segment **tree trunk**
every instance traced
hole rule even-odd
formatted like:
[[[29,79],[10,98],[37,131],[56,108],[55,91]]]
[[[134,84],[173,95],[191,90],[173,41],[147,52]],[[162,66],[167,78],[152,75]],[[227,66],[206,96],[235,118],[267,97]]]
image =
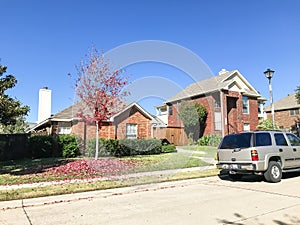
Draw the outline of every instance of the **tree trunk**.
[[[97,120],[96,122],[96,147],[95,156],[95,160],[99,159],[98,158],[99,146],[99,142],[98,144],[99,140],[99,124]]]

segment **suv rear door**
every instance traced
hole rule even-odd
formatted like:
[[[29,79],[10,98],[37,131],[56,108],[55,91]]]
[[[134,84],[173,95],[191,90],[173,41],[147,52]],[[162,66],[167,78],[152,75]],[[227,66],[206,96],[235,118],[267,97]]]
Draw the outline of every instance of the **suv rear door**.
[[[285,136],[282,132],[277,132],[279,133],[274,133],[274,136],[276,148],[281,155],[283,161],[284,159],[284,168],[291,168],[295,166],[295,154],[292,148],[293,147],[289,145]]]
[[[296,167],[300,167],[300,139],[296,136],[295,135],[290,133],[286,133],[286,137],[287,136],[293,151],[295,159],[294,162],[294,166]]]

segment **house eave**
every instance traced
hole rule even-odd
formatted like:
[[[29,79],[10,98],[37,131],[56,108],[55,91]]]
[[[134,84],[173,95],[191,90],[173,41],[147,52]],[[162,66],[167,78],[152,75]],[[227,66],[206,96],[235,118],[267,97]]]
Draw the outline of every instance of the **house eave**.
[[[199,97],[209,95],[213,93],[221,92],[220,91],[220,89],[213,89],[209,91],[204,93],[202,92],[203,93],[199,93],[183,97],[184,98],[178,98],[171,100],[165,102],[166,105],[182,101],[189,100]]]

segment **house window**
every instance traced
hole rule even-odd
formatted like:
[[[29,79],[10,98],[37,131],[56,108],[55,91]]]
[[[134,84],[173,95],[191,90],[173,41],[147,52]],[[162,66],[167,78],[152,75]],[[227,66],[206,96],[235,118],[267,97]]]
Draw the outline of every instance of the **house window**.
[[[221,119],[221,112],[214,112],[214,127],[215,131],[220,130],[221,130],[222,126]]]
[[[216,96],[214,99],[215,99],[214,106],[216,108],[220,108],[221,106],[220,96]]]
[[[220,101],[215,101],[215,103],[214,107],[217,108],[217,109],[221,107],[221,105]]]
[[[263,113],[261,105],[262,107],[262,105],[259,101],[258,103],[258,115],[259,115]]]
[[[58,125],[58,134],[71,134],[71,123],[69,122],[59,122]]]
[[[168,106],[169,110],[169,115],[173,115],[173,106],[171,105]]]
[[[244,115],[245,114],[249,114],[249,101],[247,96],[243,96],[242,98],[243,110]]]
[[[129,139],[136,139],[137,137],[137,124],[126,124],[126,138]]]
[[[290,112],[290,116],[294,116],[299,115],[299,109],[291,109]]]
[[[248,123],[244,123],[244,131],[250,131],[250,124]]]
[[[58,130],[58,134],[71,134],[71,127],[59,127]]]

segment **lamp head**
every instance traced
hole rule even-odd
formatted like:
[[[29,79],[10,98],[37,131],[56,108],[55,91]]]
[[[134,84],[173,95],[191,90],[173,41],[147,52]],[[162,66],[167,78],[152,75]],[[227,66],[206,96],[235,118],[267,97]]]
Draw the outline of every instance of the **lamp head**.
[[[270,69],[267,69],[264,73],[267,78],[270,79],[271,79],[274,73],[274,71]]]

